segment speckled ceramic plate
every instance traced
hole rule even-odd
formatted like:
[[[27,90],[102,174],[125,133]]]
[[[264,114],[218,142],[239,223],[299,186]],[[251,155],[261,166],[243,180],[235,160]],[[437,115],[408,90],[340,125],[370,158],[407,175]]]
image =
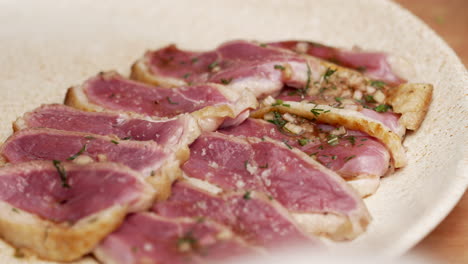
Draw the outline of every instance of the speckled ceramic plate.
[[[226,40],[239,38],[260,40],[307,39],[348,48],[356,45],[365,49],[390,52],[404,62],[405,76],[412,82],[427,82],[435,85],[434,98],[427,117],[419,131],[408,136],[404,144],[408,148],[409,165],[383,181],[378,193],[365,200],[374,219],[367,233],[345,246],[369,250],[375,254],[399,255],[406,251],[431,231],[450,211],[464,192],[468,183],[466,145],[468,73],[454,53],[434,32],[407,11],[388,1],[362,0],[246,1],[220,1],[216,0],[178,1],[173,0],[161,1],[96,1],[92,0],[72,1],[48,0],[36,1],[0,0],[0,7],[0,139],[4,141],[11,133],[11,122],[23,113],[45,103],[62,102],[66,89],[101,71],[115,69],[127,75],[131,64],[146,51],[173,42],[190,49],[209,49]],[[0,263],[45,263],[40,261],[13,258],[13,249],[0,242]]]

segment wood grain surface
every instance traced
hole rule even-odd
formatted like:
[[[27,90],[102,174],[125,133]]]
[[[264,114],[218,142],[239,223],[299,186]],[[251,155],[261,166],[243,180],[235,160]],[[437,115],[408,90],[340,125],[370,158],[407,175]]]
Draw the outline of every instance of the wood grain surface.
[[[461,59],[465,66],[468,65],[468,0],[396,0],[396,2],[407,9],[420,18],[440,35],[455,51]],[[415,247],[414,251],[423,252],[439,259],[443,263],[468,263],[468,191],[462,198],[456,207],[440,225],[421,242]]]

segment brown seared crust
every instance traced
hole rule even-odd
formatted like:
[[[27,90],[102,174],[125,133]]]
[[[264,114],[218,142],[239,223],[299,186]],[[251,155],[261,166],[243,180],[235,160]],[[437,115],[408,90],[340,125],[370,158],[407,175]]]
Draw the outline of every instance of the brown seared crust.
[[[388,148],[392,157],[395,167],[398,168],[405,166],[407,163],[405,150],[402,144],[402,139],[383,124],[379,122],[366,117],[358,112],[350,110],[340,109],[335,108],[325,105],[318,105],[302,102],[289,102],[283,102],[291,107],[287,107],[282,105],[274,106],[266,106],[252,113],[250,117],[257,118],[262,118],[267,112],[276,111],[283,113],[291,113],[305,118],[312,119],[325,123],[335,125],[341,125],[348,129],[361,131],[378,139]],[[313,108],[322,110],[319,115],[314,115],[311,111]]]
[[[409,83],[407,84],[403,84],[393,89],[391,89],[387,101],[392,107],[394,112],[403,114],[399,119],[399,123],[406,128],[410,130],[417,130],[420,126],[425,117],[432,99],[433,87],[431,84],[421,84]]]
[[[139,59],[132,65],[130,79],[147,83],[148,84],[155,85],[159,87],[165,87],[170,88],[174,87],[188,85],[185,81],[174,78],[166,77],[161,76],[153,74],[148,67],[148,62],[151,51],[148,51],[143,57]]]

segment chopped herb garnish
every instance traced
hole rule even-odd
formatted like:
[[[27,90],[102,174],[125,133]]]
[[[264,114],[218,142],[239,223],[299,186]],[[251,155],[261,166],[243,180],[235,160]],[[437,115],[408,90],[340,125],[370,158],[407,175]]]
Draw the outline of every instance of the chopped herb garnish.
[[[348,136],[344,138],[349,141],[354,147],[356,139],[354,136]]]
[[[183,75],[183,78],[186,79],[192,74],[189,73],[187,73]]]
[[[155,176],[155,172],[156,171],[152,170],[151,169],[150,176],[154,177]]]
[[[261,47],[267,47],[267,44],[261,43],[263,44],[258,45]]]
[[[367,141],[369,139],[365,138],[362,138],[361,141]]]
[[[300,139],[298,139],[298,143],[302,146],[304,146],[309,143],[309,140],[304,138]]]
[[[274,118],[273,120],[269,120],[267,121],[274,124],[279,128],[283,128],[286,123],[287,123],[278,112],[274,111],[273,114],[274,114]]]
[[[191,63],[194,64],[199,60],[197,59],[199,58],[195,57],[191,59]]]
[[[323,111],[324,113],[324,109],[315,108],[318,106],[316,104],[313,109],[310,110],[310,113],[311,111],[314,115],[315,116],[319,116]],[[329,112],[328,110],[327,112]]]
[[[185,235],[179,238],[178,238],[177,242],[177,246],[179,247],[185,244],[189,244],[190,246],[191,247],[197,243],[197,241],[194,236],[193,236],[191,232],[187,232]]]
[[[362,72],[363,72],[367,70],[367,67],[363,66],[359,66],[358,68],[357,66],[357,71]]]
[[[274,198],[270,195],[267,196],[269,200],[273,200]]]
[[[345,161],[346,162],[356,157],[355,155],[351,155],[353,156],[349,156],[344,159]]]
[[[13,207],[12,210],[13,212],[18,213],[19,213],[19,210],[18,209]]]
[[[290,104],[282,104],[282,106],[286,107],[290,107]]]
[[[272,104],[272,106],[277,106],[283,104],[283,100],[279,99],[277,99],[275,103]]]
[[[217,66],[218,66],[219,63],[216,61],[215,61],[208,66],[208,67],[211,71],[212,70]]]
[[[283,143],[290,149],[291,149],[293,148],[289,145],[287,140],[284,140]]]
[[[277,69],[283,71],[285,70],[285,67],[281,65],[274,65],[274,69]]]
[[[88,144],[84,144],[80,150],[76,153],[68,158],[66,159],[69,160],[73,160],[75,159],[86,151],[87,145]]]
[[[335,70],[328,68],[327,69],[324,74],[323,77],[326,82],[328,82],[329,77],[334,74],[337,70],[335,68]]]
[[[89,140],[93,140],[96,138],[92,136],[86,136],[84,138]]]
[[[111,94],[110,94],[108,98],[114,98],[115,96],[115,94],[113,93]]]
[[[314,152],[314,153],[309,154],[309,156],[314,156],[318,154],[318,152]]]
[[[134,246],[132,246],[131,249],[133,253],[139,252],[138,251],[138,247]]]
[[[179,103],[172,101],[170,97],[166,97],[167,101],[171,104],[177,105]]]
[[[362,143],[357,146],[360,147],[364,145],[364,143],[363,145]]]
[[[374,103],[376,102],[373,96],[371,95],[366,95],[365,94],[364,99],[367,103]]]
[[[323,145],[320,145],[318,148],[318,149],[323,150],[324,149]]]
[[[334,154],[331,158],[332,160],[336,160],[337,158],[336,154],[335,156]]]
[[[62,183],[62,187],[65,188],[70,188],[70,186],[67,181],[68,181],[67,174],[64,167],[63,166],[60,161],[56,160],[53,160],[53,164],[59,174]]]
[[[341,101],[345,98],[339,97],[335,97],[335,101],[341,103]]]
[[[246,191],[243,196],[243,199],[248,200],[252,199],[251,198],[251,192],[250,191]]]
[[[133,138],[131,136],[127,136],[127,137],[122,138],[122,140],[130,140]]]
[[[119,144],[119,142],[115,140],[111,140],[110,142],[117,145]]]
[[[390,106],[385,104],[381,104],[374,108],[375,111],[383,113],[381,112],[387,112],[390,108]]]
[[[259,166],[259,168],[268,168],[268,163],[264,164],[266,165]]]
[[[336,135],[329,134],[327,137],[328,137],[328,139],[327,143],[331,145],[332,146],[334,146],[338,144],[339,142],[339,137]]]
[[[263,137],[262,136],[261,141],[265,141],[265,138]]]
[[[205,217],[197,217],[196,221],[198,222],[196,223],[203,223],[205,221]]]
[[[386,84],[385,82],[381,81],[372,80],[369,84],[374,87],[377,88],[383,88]]]
[[[231,82],[233,78],[228,78],[230,79],[222,79],[220,80],[222,84],[226,85],[230,83]]]

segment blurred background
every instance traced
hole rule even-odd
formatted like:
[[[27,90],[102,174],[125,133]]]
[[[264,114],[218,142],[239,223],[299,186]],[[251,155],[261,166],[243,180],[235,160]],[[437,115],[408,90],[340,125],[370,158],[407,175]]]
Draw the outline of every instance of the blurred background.
[[[420,18],[434,30],[452,47],[466,67],[468,64],[468,0],[393,0]],[[468,263],[468,193],[465,194],[459,203],[446,219],[429,235],[420,243],[415,248],[412,252],[424,252],[424,254],[440,259],[442,263]]]

